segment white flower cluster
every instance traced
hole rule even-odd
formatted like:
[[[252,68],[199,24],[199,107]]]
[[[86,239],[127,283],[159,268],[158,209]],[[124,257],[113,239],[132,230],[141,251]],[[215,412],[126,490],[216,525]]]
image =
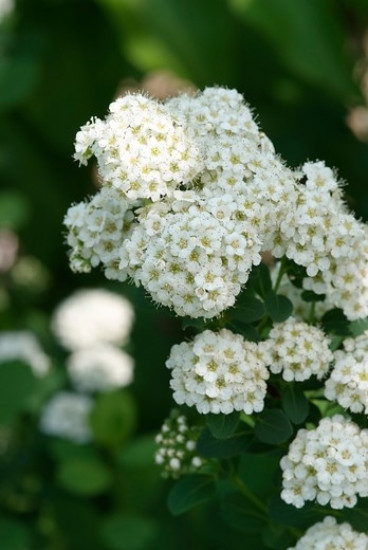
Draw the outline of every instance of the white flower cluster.
[[[247,414],[263,410],[267,386],[266,381],[269,377],[269,373],[265,365],[263,354],[256,343],[244,340],[242,336],[225,329],[218,332],[207,330],[199,334],[189,343],[185,342],[173,346],[166,366],[172,371],[170,385],[174,392],[173,396],[175,401],[180,405],[195,406],[199,413],[229,414],[234,411],[243,411]]]
[[[93,400],[88,396],[65,391],[60,391],[51,398],[44,407],[40,421],[40,430],[46,434],[59,437],[69,439],[77,443],[85,443],[91,440],[92,435],[89,423],[89,416],[91,412],[93,404]]]
[[[306,162],[299,173],[298,195],[295,203],[291,207],[287,215],[280,225],[280,232],[271,250],[275,256],[280,257],[285,254],[288,258],[305,267],[308,276],[304,281],[304,288],[320,294],[326,294],[328,300],[335,306],[341,308],[350,320],[368,316],[368,229],[366,225],[358,221],[347,210],[342,198],[342,191],[333,171],[322,162]]]
[[[110,106],[110,113],[104,122],[96,119],[84,126],[77,136],[75,158],[83,164],[93,154],[97,159],[103,189],[89,202],[71,206],[64,221],[68,230],[67,241],[71,250],[70,259],[72,270],[87,271],[100,264],[105,268],[105,276],[123,281],[128,277],[144,287],[158,303],[171,307],[180,315],[211,318],[233,305],[253,266],[259,264],[261,249],[267,246],[288,209],[287,199],[296,196],[294,176],[277,157],[269,140],[261,133],[242,97],[237,91],[220,88],[209,88],[195,96],[182,95],[163,104],[139,95],[129,95],[119,99]],[[112,219],[117,212],[121,225]]]
[[[175,114],[169,112],[165,106],[140,94],[122,96],[110,105],[108,115],[105,121],[95,118],[81,128],[76,137],[75,158],[83,165],[93,154],[97,159],[99,174],[104,182],[123,192],[129,200],[148,199],[155,201],[170,193],[176,188],[193,180],[202,169],[202,159],[192,132],[179,113]]]
[[[368,430],[361,430],[358,425],[340,415],[322,419],[315,430],[300,429],[290,447],[287,455],[282,458],[280,464],[283,471],[283,488],[280,496],[285,502],[300,508],[308,501],[316,501],[322,505],[330,504],[331,508],[338,509],[345,507],[353,508],[356,504],[358,496],[363,497],[368,496]]]
[[[36,376],[42,376],[46,374],[50,366],[50,359],[41,348],[39,343],[35,336],[32,332],[24,330],[25,331],[5,331],[0,334],[0,363],[10,361],[19,360],[28,364]]]
[[[368,412],[368,334],[367,332],[354,339],[350,337],[343,342],[343,349],[334,352],[334,365],[329,377],[325,384],[325,395],[329,400],[338,402],[343,408],[351,410],[351,412],[356,413],[364,412],[366,415]]]
[[[123,193],[115,188],[104,187],[88,202],[82,202],[70,207],[64,219],[64,223],[68,229],[67,242],[71,250],[70,259],[71,269],[76,272],[89,272],[93,266],[103,265],[105,276],[109,279],[124,280],[128,275],[119,269],[120,258],[119,249],[131,232],[131,223],[134,218],[132,210],[133,205],[127,202]]]
[[[351,525],[345,522],[340,524],[337,523],[335,518],[331,516],[327,516],[323,521],[317,523],[309,528],[301,539],[297,542],[296,546],[287,548],[287,550],[368,550],[368,536],[364,533],[360,533],[352,529]]]
[[[263,349],[267,350],[271,357],[269,363],[271,372],[277,374],[282,372],[282,377],[287,381],[303,381],[309,379],[313,374],[320,380],[328,371],[333,355],[329,348],[329,340],[322,330],[317,327],[312,326],[303,321],[299,321],[293,317],[289,317],[286,321],[274,325],[269,334],[268,339],[261,343]]]
[[[133,359],[117,346],[126,342],[129,336],[134,318],[134,311],[130,302],[121,295],[102,289],[86,289],[77,291],[61,303],[55,310],[52,320],[52,328],[59,341],[68,349],[72,351],[66,362],[68,373],[74,387],[80,392],[104,392],[119,387],[124,387],[132,382],[134,365]]]
[[[7,16],[11,14],[13,12],[14,8],[14,0],[0,0],[0,23],[7,18]]]
[[[71,354],[66,363],[68,373],[73,385],[78,391],[85,392],[107,392],[119,387],[124,387],[130,384],[133,379],[133,375],[134,363],[132,357],[118,348],[109,344],[101,343],[89,348],[80,349]]]
[[[202,466],[203,460],[196,452],[196,444],[200,431],[198,427],[188,425],[188,421],[185,415],[181,414],[179,410],[174,409],[162,425],[160,433],[156,436],[155,441],[158,447],[155,456],[155,461],[162,469],[162,476],[166,478],[177,478],[183,475],[195,472]]]
[[[278,258],[284,255],[306,269],[305,288],[327,296],[332,305],[343,309],[350,320],[368,316],[368,228],[348,212],[343,200],[341,187],[333,171],[322,162],[307,162],[298,170],[289,170],[276,154],[271,142],[260,130],[242,96],[237,91],[219,88],[208,88],[194,96],[184,94],[161,103],[140,94],[125,96],[114,101],[105,120],[93,119],[77,133],[75,158],[83,165],[93,155],[97,160],[102,189],[88,202],[71,206],[65,218],[71,266],[74,271],[88,271],[99,264],[104,268],[106,277],[122,281],[129,277],[148,291],[156,302],[173,308],[177,314],[209,318],[216,316],[233,305],[253,266],[260,262],[260,253],[269,250]]]
[[[82,289],[76,291],[58,305],[53,314],[51,322],[51,327],[55,336],[66,349],[73,351],[90,347],[98,343],[108,343],[118,345],[124,344],[127,340],[131,331],[134,318],[134,310],[129,300],[119,294],[103,289],[97,288],[93,289]]]

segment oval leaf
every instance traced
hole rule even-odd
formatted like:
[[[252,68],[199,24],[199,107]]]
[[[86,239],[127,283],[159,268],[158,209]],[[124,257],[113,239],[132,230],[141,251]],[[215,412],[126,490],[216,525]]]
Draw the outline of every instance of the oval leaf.
[[[202,475],[197,475],[193,474],[180,479],[173,487],[169,493],[167,502],[170,512],[174,515],[179,515],[202,503],[211,500],[215,494],[215,484],[213,479],[208,476]]]
[[[267,409],[257,416],[254,431],[256,437],[261,441],[265,443],[277,445],[284,442],[292,435],[293,431],[291,424],[283,411],[279,409]]]
[[[265,313],[265,309],[263,303],[257,298],[247,293],[245,293],[237,302],[236,307],[228,312],[230,317],[234,319],[239,320],[245,323],[251,323],[259,320],[263,317]]]
[[[239,423],[239,413],[235,411],[232,413],[227,415],[223,414],[210,414],[206,416],[208,426],[213,436],[218,439],[226,439],[233,435]]]
[[[293,305],[291,301],[285,296],[271,292],[267,294],[265,301],[265,308],[267,313],[274,322],[282,322],[286,320],[291,314],[293,309]]]
[[[197,442],[197,451],[202,457],[224,459],[236,456],[244,452],[249,446],[253,439],[252,433],[244,433],[235,435],[226,439],[216,439],[208,428],[205,428],[202,432]]]
[[[281,401],[283,409],[289,419],[295,424],[300,424],[307,418],[309,411],[309,402],[304,393],[297,385],[289,384],[282,390],[281,397]]]

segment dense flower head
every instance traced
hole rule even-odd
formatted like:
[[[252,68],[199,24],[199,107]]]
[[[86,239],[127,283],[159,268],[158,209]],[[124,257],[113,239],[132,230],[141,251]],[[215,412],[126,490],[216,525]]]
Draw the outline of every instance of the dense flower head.
[[[290,170],[276,153],[270,140],[261,132],[249,107],[237,91],[214,86],[192,95],[183,94],[160,103],[141,94],[126,95],[113,102],[105,120],[93,119],[81,129],[76,138],[74,158],[84,165],[91,156],[96,156],[102,189],[90,201],[71,206],[65,218],[71,268],[77,272],[87,272],[100,264],[107,278],[123,281],[129,278],[142,285],[157,303],[171,308],[179,315],[212,318],[233,305],[242,286],[246,285],[252,267],[260,262],[260,252],[269,251],[277,258],[287,257],[306,269],[304,288],[326,296],[331,306],[341,308],[350,320],[368,316],[368,229],[349,212],[343,200],[342,187],[334,171],[322,162],[307,162],[298,170]]]
[[[28,364],[36,376],[41,376],[47,373],[50,366],[50,359],[42,349],[35,335],[26,329],[21,331],[5,331],[0,334],[0,363],[18,360]]]
[[[182,193],[179,200],[173,201],[171,205],[155,204],[139,212],[139,226],[135,227],[130,239],[126,240],[121,250],[120,268],[127,271],[137,284],[142,284],[156,302],[171,307],[180,315],[188,315],[192,317],[213,317],[225,309],[233,305],[242,285],[247,279],[253,265],[258,264],[261,260],[259,239],[253,227],[245,221],[239,221],[237,214],[240,210],[231,196],[210,199],[206,202],[192,201],[192,194]]]
[[[338,509],[345,507],[351,508],[355,506],[358,496],[363,497],[368,496],[368,430],[361,430],[358,425],[340,415],[323,418],[315,429],[300,429],[289,448],[288,454],[282,458],[280,463],[283,473],[281,498],[286,502],[300,508],[308,501],[316,501],[321,505],[330,504],[331,508]]]
[[[289,317],[286,321],[274,325],[269,334],[268,339],[261,343],[262,347],[270,353],[270,370],[274,373],[282,373],[283,378],[287,381],[299,381],[308,380],[313,374],[320,380],[328,371],[333,355],[329,348],[329,340],[321,329],[298,320],[293,317]]]
[[[111,104],[105,121],[95,118],[81,128],[76,137],[75,158],[83,165],[93,154],[97,160],[99,173],[103,183],[120,190],[131,200],[140,199],[148,199],[157,200],[173,191],[177,187],[193,180],[202,168],[201,156],[192,135],[191,129],[186,127],[181,117],[169,112],[164,105],[141,94],[129,94],[119,98]]]
[[[93,405],[93,401],[89,396],[66,391],[60,391],[51,397],[44,407],[42,413],[40,421],[40,430],[47,435],[55,436],[71,440],[77,443],[86,443],[92,439],[92,434],[89,422],[89,418]]]
[[[367,534],[358,532],[353,529],[350,524],[346,522],[342,523],[337,523],[336,519],[331,516],[326,516],[323,521],[317,523],[310,527],[297,543],[295,547],[290,547],[286,550],[368,550],[368,538]]]
[[[127,273],[117,269],[120,260],[119,249],[129,234],[134,216],[131,209],[133,205],[127,202],[120,190],[103,188],[88,202],[83,202],[70,206],[64,219],[64,224],[68,230],[66,242],[70,248],[70,265],[72,270],[76,272],[90,272],[91,268],[100,265],[104,267],[105,276],[110,279],[126,280]]]
[[[68,357],[66,364],[69,376],[75,389],[81,392],[104,392],[129,385],[133,379],[133,373],[134,363],[132,357],[123,351],[116,347],[106,343],[98,343],[85,348],[77,350]]]
[[[134,311],[130,301],[121,295],[104,289],[95,288],[93,289],[81,289],[76,291],[60,303],[53,313],[51,325],[53,332],[62,345],[67,349],[72,351],[93,346],[99,343],[107,343],[120,345],[126,342],[129,336],[134,319]]]
[[[198,470],[202,465],[204,461],[196,452],[196,445],[200,431],[200,427],[190,425],[185,415],[181,414],[178,409],[173,409],[168,417],[164,422],[159,433],[155,439],[157,447],[155,454],[155,463],[160,466],[162,472],[162,476],[166,478],[177,478],[183,475],[192,473]]]
[[[336,401],[343,407],[354,413],[358,413],[363,412],[368,415],[368,333],[366,332],[356,338],[348,338],[343,343],[343,348],[334,352],[334,365],[329,377],[325,385],[325,396],[332,401]]]
[[[207,330],[197,335],[192,342],[185,342],[173,346],[166,364],[171,371],[171,379],[170,386],[174,392],[173,397],[179,405],[183,404],[196,407],[199,413],[229,414],[234,411],[243,411],[247,414],[263,410],[269,373],[257,344],[244,340],[242,336],[223,328],[218,333]]]

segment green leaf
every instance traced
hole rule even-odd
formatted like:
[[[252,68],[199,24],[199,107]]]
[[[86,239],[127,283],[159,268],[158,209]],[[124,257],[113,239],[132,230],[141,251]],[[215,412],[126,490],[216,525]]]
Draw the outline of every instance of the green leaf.
[[[218,439],[213,436],[208,428],[205,428],[201,433],[197,442],[197,450],[200,455],[204,457],[221,459],[228,458],[239,455],[247,449],[253,439],[253,435],[249,432],[235,435],[225,439]]]
[[[60,485],[72,493],[82,496],[94,496],[105,492],[110,486],[113,480],[110,470],[101,461],[96,458],[92,459],[74,458],[60,463],[57,473],[57,479]]]
[[[158,525],[152,519],[141,516],[119,513],[117,513],[104,519],[101,526],[101,535],[106,545],[109,550],[144,550],[152,548],[152,544],[158,532]]]
[[[272,283],[270,275],[270,270],[263,262],[257,266],[253,267],[248,280],[247,284],[247,288],[252,290],[261,297],[264,298],[267,294],[272,288]],[[241,304],[242,294],[239,299]]]
[[[286,441],[292,434],[293,430],[289,420],[281,409],[265,409],[263,412],[256,416],[254,432],[256,437],[261,441],[265,443],[277,445]]]
[[[351,336],[350,323],[346,316],[342,310],[338,308],[333,308],[335,309],[330,310],[324,314],[321,320],[322,326],[326,333],[333,333],[337,335],[346,336]]]
[[[30,540],[29,533],[25,526],[19,521],[12,519],[0,518],[0,532],[1,550],[25,550],[30,547]]]
[[[182,322],[182,329],[184,330],[187,328],[195,328],[201,331],[205,330],[206,326],[206,321],[202,318],[197,318],[185,317]]]
[[[368,518],[368,498],[360,498],[354,508],[348,509],[349,508],[344,509],[344,519],[350,523],[354,529],[356,529],[359,531],[367,532]]]
[[[293,542],[295,538],[288,528],[277,525],[273,523],[269,523],[262,531],[262,540],[267,547],[273,550],[278,550],[281,548],[291,548]]]
[[[135,427],[136,415],[134,402],[130,394],[125,391],[119,391],[99,396],[93,409],[91,415],[91,425],[94,435],[95,440],[105,445],[113,447],[117,447],[129,437]]]
[[[270,518],[283,525],[295,527],[305,528],[309,526],[313,523],[321,520],[322,515],[318,508],[314,504],[307,502],[301,510],[292,505],[284,502],[281,498],[279,494],[275,494],[268,500],[268,510]]]
[[[254,342],[258,342],[261,340],[261,336],[253,325],[244,323],[244,322],[238,320],[228,319],[227,322],[227,327],[237,333],[241,334],[246,340]]]
[[[298,385],[294,384],[289,384],[283,388],[281,392],[281,403],[284,411],[289,419],[295,424],[300,424],[307,418],[309,411],[309,401],[305,396],[303,391]]]
[[[213,436],[218,439],[226,439],[233,435],[239,423],[239,413],[235,411],[232,413],[227,415],[223,414],[209,414],[206,416],[207,424]]]
[[[270,291],[265,298],[265,308],[267,313],[274,322],[282,322],[286,320],[291,314],[293,309],[293,305],[291,301],[286,297],[280,294],[276,294]]]
[[[368,330],[368,318],[364,318],[366,319],[360,319],[356,321],[351,322],[350,325],[350,331],[353,336],[356,337]]]
[[[325,300],[326,296],[325,294],[316,294],[314,291],[310,290],[304,290],[301,294],[301,298],[306,302],[322,302]]]
[[[242,321],[245,323],[251,323],[259,320],[263,317],[265,313],[265,309],[263,303],[257,298],[248,293],[247,295],[246,292],[236,304],[236,307],[228,311],[229,316],[234,319]]]
[[[168,496],[167,504],[170,511],[173,515],[179,515],[202,503],[209,501],[215,496],[215,484],[213,479],[208,476],[194,474],[182,478],[172,488]]]
[[[252,533],[259,533],[265,527],[266,519],[259,512],[255,506],[251,503],[242,495],[237,492],[237,493],[230,494],[224,497],[221,502],[221,516],[228,525],[235,529],[236,529],[245,534]]]
[[[37,385],[37,381],[28,365],[18,361],[13,361],[0,364],[0,422],[8,422],[25,407],[29,398]]]

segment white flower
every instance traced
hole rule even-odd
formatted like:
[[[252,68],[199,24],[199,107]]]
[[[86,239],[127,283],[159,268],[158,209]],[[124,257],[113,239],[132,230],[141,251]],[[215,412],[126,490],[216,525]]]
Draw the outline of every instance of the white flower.
[[[93,404],[92,400],[89,396],[77,394],[65,391],[61,391],[53,396],[46,404],[42,412],[40,423],[40,430],[46,434],[63,438],[69,439],[78,443],[86,443],[92,439],[92,435],[89,423],[89,418]]]
[[[179,410],[173,409],[168,417],[162,425],[160,433],[156,436],[155,441],[157,445],[157,449],[155,453],[155,463],[161,467],[163,477],[177,478],[180,476],[195,472],[207,461],[196,454],[196,444],[200,431],[200,427],[190,425],[185,415],[181,414]]]
[[[286,321],[274,325],[269,334],[268,339],[261,344],[262,348],[270,354],[270,370],[274,373],[282,373],[283,378],[288,381],[301,381],[309,379],[312,375],[316,375],[319,380],[328,372],[333,355],[329,348],[329,341],[321,329],[310,325],[303,321],[299,321],[293,317],[289,317]]]
[[[280,465],[283,471],[283,479],[281,497],[284,501],[299,508],[303,506],[306,501],[315,500],[322,505],[329,504],[333,509],[351,508],[355,506],[358,496],[363,497],[368,496],[368,472],[367,468],[368,450],[368,430],[361,430],[358,425],[340,415],[331,416],[322,419],[316,429],[310,430],[300,429],[289,448],[288,454],[281,459]]]
[[[46,374],[50,366],[50,359],[41,348],[35,336],[32,332],[24,330],[25,331],[5,331],[0,334],[0,363],[3,362],[18,360],[25,362],[29,365],[36,376],[41,376]]]
[[[109,343],[118,345],[122,344],[128,339],[134,318],[134,311],[130,302],[122,296],[104,289],[86,289],[77,291],[59,304],[52,317],[52,329],[55,335],[64,347],[71,351],[94,346],[99,343]]]
[[[115,388],[126,386],[132,382],[134,365],[133,360],[129,355],[117,348],[105,343],[97,343],[82,349],[78,349],[67,358],[67,367],[69,375],[73,384],[78,391],[85,392],[102,392],[111,390]]]
[[[360,533],[352,529],[351,525],[347,523],[337,523],[335,518],[331,516],[326,516],[323,521],[317,523],[310,527],[293,548],[289,546],[288,550],[368,550],[368,536],[364,533]]]
[[[334,366],[325,385],[325,396],[332,401],[336,401],[343,407],[355,413],[363,412],[368,414],[368,333],[366,332],[355,339],[349,338],[344,341],[344,349],[335,351],[334,356]]]
[[[270,377],[256,343],[245,341],[242,336],[223,328],[217,333],[207,330],[197,335],[191,343],[184,342],[173,346],[166,365],[172,372],[170,385],[174,392],[173,397],[177,403],[196,407],[199,413],[229,414],[234,411],[243,411],[247,414],[261,411],[264,406],[264,400],[267,388],[266,381]]]

